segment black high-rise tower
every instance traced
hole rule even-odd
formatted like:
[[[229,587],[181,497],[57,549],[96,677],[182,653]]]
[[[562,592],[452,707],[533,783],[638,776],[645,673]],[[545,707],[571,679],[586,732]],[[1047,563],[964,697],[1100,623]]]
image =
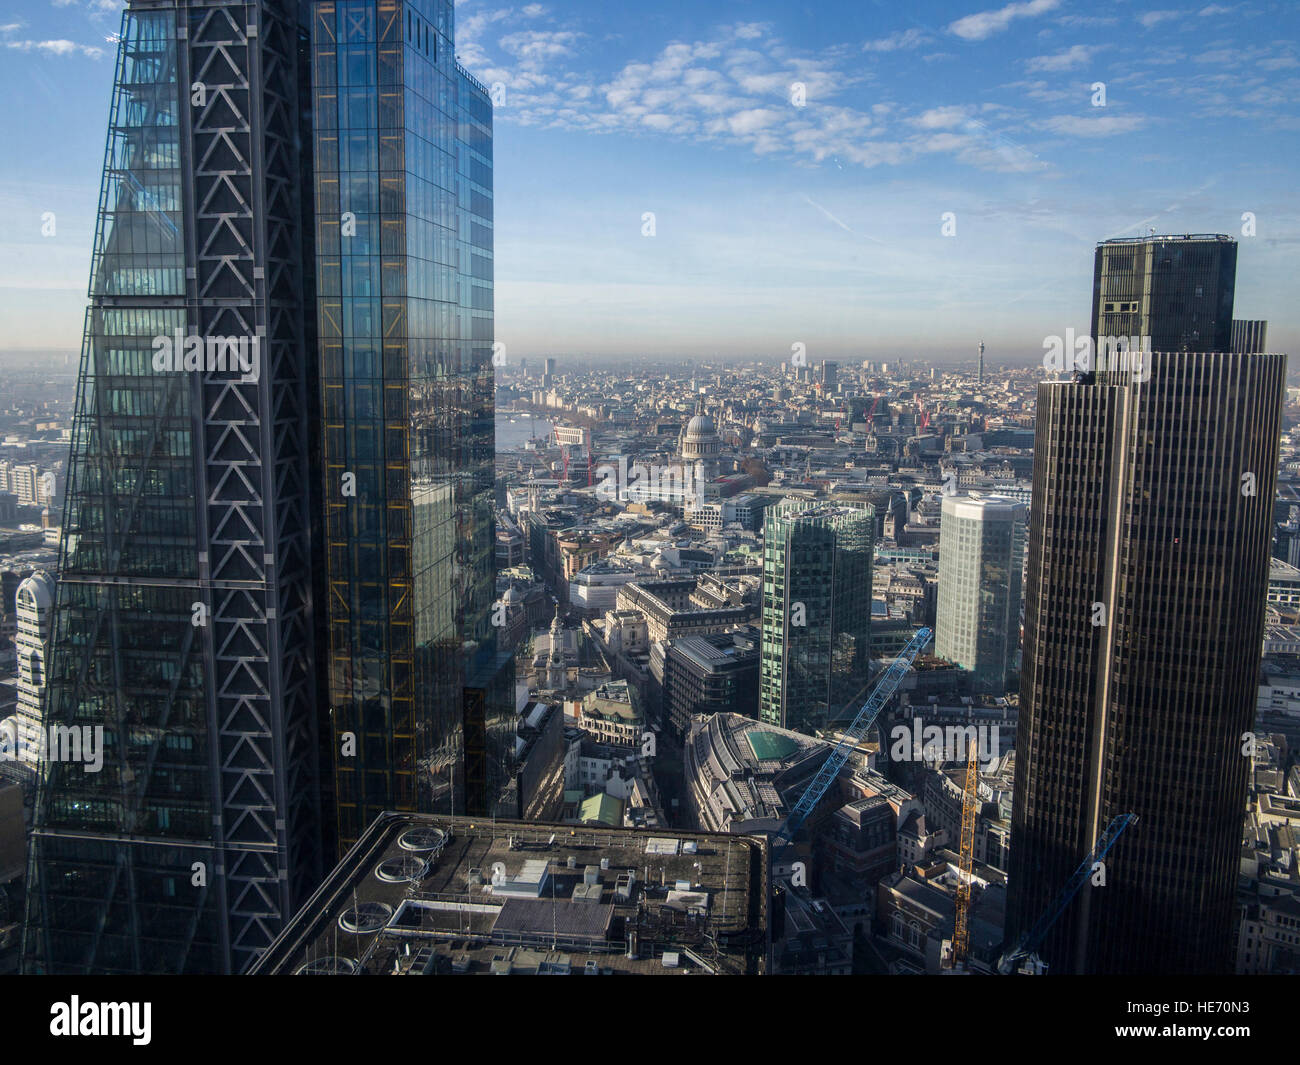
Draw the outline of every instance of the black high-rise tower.
[[[1229,350],[1236,246],[1227,236],[1109,241],[1097,249],[1093,336],[1151,337],[1150,352],[1100,365],[1073,381],[1039,385],[1020,717],[1009,877],[1008,944],[1033,925],[1116,814],[1132,811],[1140,817],[1107,858],[1104,887],[1087,884],[1044,941],[1039,953],[1054,972],[1133,973],[1223,972],[1229,967],[1240,828],[1250,766],[1242,741],[1252,728],[1264,614],[1285,365],[1283,354],[1238,354]]]

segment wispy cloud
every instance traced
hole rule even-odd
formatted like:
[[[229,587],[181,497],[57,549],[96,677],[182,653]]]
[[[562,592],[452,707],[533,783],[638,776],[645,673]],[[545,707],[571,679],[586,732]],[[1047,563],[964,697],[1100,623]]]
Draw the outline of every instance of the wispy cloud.
[[[885,53],[916,48],[933,40],[930,35],[917,28],[910,28],[906,30],[896,32],[885,37],[865,42],[862,47],[864,51]]]
[[[574,45],[580,35],[571,31],[542,31],[530,30],[507,35],[500,39],[500,46],[511,54],[525,61],[539,63],[574,54]]]
[[[1056,23],[1061,26],[1074,29],[1081,28],[1091,28],[1114,25],[1118,22],[1118,18],[1114,16],[1106,16],[1063,14],[1055,19]]]
[[[961,125],[968,116],[970,109],[962,105],[952,105],[924,111],[916,120],[916,124],[922,128],[929,129],[944,129],[951,128]]]
[[[1098,138],[1131,132],[1143,127],[1146,121],[1143,116],[1101,115],[1090,116],[1058,115],[1044,120],[1041,125],[1052,132],[1073,137]]]
[[[817,210],[830,221],[844,231],[849,233],[853,233],[852,229],[838,218],[826,208],[812,199],[804,193],[802,199]]]
[[[1025,2],[1013,2],[999,9],[975,13],[956,20],[947,27],[950,32],[961,38],[974,41],[983,40],[1008,28],[1012,22],[1018,19],[1037,16],[1058,9],[1061,0],[1025,0]]]
[[[82,45],[66,39],[56,39],[43,41],[23,40],[8,40],[3,42],[6,48],[24,52],[32,52],[52,56],[67,56],[82,55],[94,59],[103,58],[106,53],[104,49],[96,46]]]
[[[1026,61],[1026,69],[1030,72],[1052,72],[1076,69],[1086,65],[1098,48],[1077,44],[1069,48],[1053,54],[1033,57]]]
[[[1155,118],[1107,108],[1094,113],[1065,114],[1088,99],[1088,83],[1060,77],[1113,55],[1109,42],[1075,43],[1041,55],[1009,56],[1028,76],[999,86],[1006,100],[948,102],[929,89],[909,108],[892,99],[886,82],[868,95],[862,88],[877,81],[879,64],[910,65],[922,71],[935,31],[913,26],[862,42],[813,52],[790,45],[767,21],[721,25],[697,39],[669,41],[631,61],[611,63],[610,39],[592,24],[542,11],[529,22],[522,8],[478,8],[478,0],[464,0],[458,30],[462,60],[486,83],[504,86],[506,94],[496,113],[498,123],[578,132],[665,137],[741,148],[761,157],[781,156],[796,164],[892,167],[943,156],[960,165],[992,172],[1060,174],[1043,148],[1047,138],[1098,139],[1119,136],[1150,126]],[[1222,48],[1199,53],[1162,47],[1145,48],[1107,82],[1129,85],[1128,98],[1155,93],[1167,102],[1186,98],[1193,90],[1151,72],[1195,59],[1197,73],[1183,73],[1199,93],[1198,103],[1227,117],[1253,110],[1259,121],[1285,122],[1287,83],[1275,73],[1300,64],[1290,44],[1236,50],[1225,40]],[[954,37],[976,42],[1016,24],[1058,10],[1060,0],[1022,0],[956,20],[948,28]],[[1100,23],[1099,17],[1058,13],[1052,25]],[[1218,81],[1203,88],[1199,71],[1217,66]],[[880,59],[864,66],[860,57],[864,52]],[[1153,99],[1148,115],[1161,113]]]
[[[52,6],[59,9],[77,6],[83,6],[92,19],[101,20],[109,16],[119,15],[125,6],[125,0],[84,0],[84,4],[79,0],[51,0]]]
[[[866,167],[891,166],[942,153],[965,165],[996,171],[1038,170],[1046,165],[1030,152],[971,118],[978,113],[991,120],[993,105],[946,105],[906,110],[879,98],[864,108],[853,90],[876,77],[846,49],[810,53],[790,47],[765,23],[748,23],[719,27],[708,39],[667,43],[651,59],[629,62],[602,78],[580,68],[591,63],[598,42],[578,28],[516,30],[511,13],[479,12],[466,19],[472,32],[462,40],[461,57],[484,81],[506,87],[505,105],[497,110],[498,122],[599,133],[654,134],[733,144],[763,157],[779,153],[797,161]],[[917,48],[929,37],[917,30],[905,30],[865,44],[867,51],[880,54]],[[493,61],[485,39],[489,31],[503,32],[494,49],[512,61]]]
[[[1144,13],[1138,17],[1139,23],[1145,28],[1150,29],[1162,23],[1177,20],[1187,14],[1180,10],[1157,10]]]

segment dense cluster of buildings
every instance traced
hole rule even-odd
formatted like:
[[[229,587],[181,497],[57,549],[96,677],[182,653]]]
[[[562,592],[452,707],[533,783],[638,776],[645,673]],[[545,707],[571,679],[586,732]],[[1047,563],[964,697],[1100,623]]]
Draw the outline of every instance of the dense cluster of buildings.
[[[33,822],[37,774],[44,745],[44,699],[63,498],[70,441],[70,416],[75,373],[67,368],[15,365],[5,368],[6,392],[0,408],[0,973],[13,972],[19,968],[24,920],[27,844]]]
[[[1095,266],[1097,360],[1019,372],[980,363],[967,372],[875,363],[680,365],[653,374],[553,364],[540,393],[521,366],[498,376],[498,419],[532,432],[496,457],[503,519],[524,532],[518,588],[538,584],[599,645],[643,708],[666,817],[706,830],[776,831],[860,705],[876,674],[923,624],[936,629],[933,641],[792,845],[809,871],[786,889],[802,915],[832,912],[856,966],[893,971],[936,970],[951,949],[958,878],[975,876],[968,965],[989,970],[1057,895],[1115,815],[1134,811],[1141,823],[1110,858],[1124,888],[1084,894],[1038,948],[1036,960],[1055,971],[1142,971],[1139,928],[1178,972],[1231,969],[1236,939],[1289,861],[1284,811],[1294,743],[1275,750],[1280,772],[1268,799],[1247,788],[1248,764],[1229,741],[1254,728],[1294,730],[1300,703],[1300,571],[1290,557],[1300,501],[1289,486],[1292,438],[1284,428],[1284,359],[1265,354],[1266,323],[1231,320],[1236,244],[1228,238],[1191,236],[1101,243]],[[972,875],[960,871],[965,761],[973,746],[979,763]],[[1172,747],[1179,779],[1202,781],[1176,813],[1152,791]],[[907,798],[888,801],[860,781],[869,771]],[[1170,841],[1189,834],[1196,861],[1175,860]],[[1188,421],[1191,398],[1218,406],[1214,418]],[[1135,356],[1112,338],[1159,336]],[[1103,434],[1125,433],[1147,450],[1127,453]],[[1191,499],[1221,503],[1193,520],[1185,508]],[[831,951],[817,971],[833,971],[845,955]],[[788,964],[809,965],[808,955],[791,945]],[[583,427],[579,435],[546,432],[559,423]],[[1210,446],[1230,436],[1231,455]]]
[[[1098,244],[1087,357],[1018,369],[986,364],[984,343],[947,368],[887,358],[586,366],[495,358],[490,93],[455,61],[452,3],[264,5],[261,22],[165,0],[127,11],[93,270],[73,426],[31,410],[0,447],[0,971],[477,974],[997,972],[1011,943],[1039,973],[1295,972],[1300,946],[1296,835],[1300,814],[1300,442],[1284,356],[1266,353],[1266,322],[1233,320],[1237,243],[1224,235],[1151,237]],[[178,334],[255,337],[262,373],[156,368],[153,339]],[[251,64],[223,90],[240,108],[191,103],[177,76],[218,56]],[[1041,933],[1038,921],[1116,821],[1135,814],[1106,867]],[[912,666],[867,730],[854,724],[874,684],[903,655]],[[385,92],[341,54],[379,57]],[[913,662],[909,641],[924,627],[935,639]],[[95,403],[94,388],[132,400]],[[239,252],[213,250],[228,230]]]

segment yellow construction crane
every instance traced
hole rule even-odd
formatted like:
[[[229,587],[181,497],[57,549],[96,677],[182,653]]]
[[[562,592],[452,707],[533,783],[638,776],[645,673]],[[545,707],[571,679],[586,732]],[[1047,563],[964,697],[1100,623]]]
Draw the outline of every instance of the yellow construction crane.
[[[978,780],[977,745],[973,738],[969,746],[962,811],[959,865],[959,879],[957,887],[955,911],[955,926],[951,962],[953,969],[964,966],[969,946],[969,910],[970,906],[974,839],[976,820]]]

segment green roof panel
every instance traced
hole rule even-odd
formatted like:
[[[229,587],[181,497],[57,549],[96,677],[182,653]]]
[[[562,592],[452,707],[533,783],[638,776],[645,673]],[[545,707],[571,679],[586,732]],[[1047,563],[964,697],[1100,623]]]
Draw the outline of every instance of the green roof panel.
[[[754,729],[746,733],[746,737],[756,758],[761,761],[781,761],[798,749],[798,744],[788,737],[776,733],[758,729]]]

